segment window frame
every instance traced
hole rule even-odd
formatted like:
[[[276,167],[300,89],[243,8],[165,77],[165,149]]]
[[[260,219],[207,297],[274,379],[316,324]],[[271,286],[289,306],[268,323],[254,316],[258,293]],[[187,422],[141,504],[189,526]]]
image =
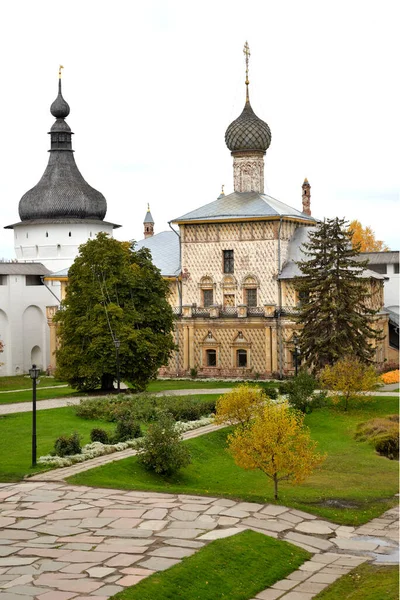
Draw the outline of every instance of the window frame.
[[[235,250],[232,249],[228,250],[223,250],[223,273],[228,274],[233,274],[234,272],[234,251]]]
[[[248,352],[246,349],[242,348],[238,348],[236,351],[236,367],[239,368],[247,368],[248,366]],[[245,356],[245,364],[240,364],[240,356]]]

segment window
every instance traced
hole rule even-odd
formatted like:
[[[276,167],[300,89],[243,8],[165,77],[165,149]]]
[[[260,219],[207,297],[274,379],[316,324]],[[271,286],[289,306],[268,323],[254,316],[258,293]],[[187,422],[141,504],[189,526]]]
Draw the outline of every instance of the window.
[[[203,305],[204,307],[208,307],[212,305],[213,303],[213,290],[211,289],[206,289],[204,290],[203,291]]]
[[[70,238],[72,236],[71,231],[70,231],[68,235],[69,235]]]
[[[47,230],[45,236],[46,234],[46,238],[48,238],[48,233]]]
[[[2,285],[6,285],[7,283],[7,277],[4,275],[0,275],[0,286]]]
[[[301,306],[308,302],[309,298],[309,292],[303,291],[299,291],[298,296],[298,304]]]
[[[247,351],[243,349],[238,349],[236,355],[237,359],[236,361],[237,367],[242,368],[246,368],[247,366]]]
[[[216,358],[216,350],[212,349],[208,349],[210,350],[206,350],[206,362],[208,367],[216,367],[217,363]]]
[[[41,285],[42,285],[42,281],[40,276],[38,275],[26,275],[26,282],[25,280],[26,286]]]
[[[257,307],[257,289],[255,288],[248,288],[250,289],[246,289],[246,303],[248,307]]]
[[[399,274],[399,263],[395,263],[394,266],[394,274]]]
[[[223,253],[223,272],[226,273],[233,273],[234,271],[234,251],[232,250],[224,250]]]

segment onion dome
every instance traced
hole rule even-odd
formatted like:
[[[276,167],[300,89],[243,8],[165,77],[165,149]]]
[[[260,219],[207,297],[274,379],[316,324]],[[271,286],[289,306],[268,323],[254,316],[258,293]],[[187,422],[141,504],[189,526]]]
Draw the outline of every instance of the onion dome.
[[[49,160],[46,170],[37,185],[27,192],[21,199],[19,205],[19,214],[22,221],[29,221],[39,219],[90,219],[103,220],[106,214],[107,206],[106,200],[103,195],[88,184],[79,171],[74,158],[71,139],[73,134],[69,126],[64,119],[68,116],[70,109],[68,104],[62,96],[60,79],[57,99],[51,104],[50,113],[57,119],[50,130],[51,146]]]
[[[250,104],[248,92],[247,90],[245,106],[240,116],[229,125],[225,134],[225,141],[227,146],[231,152],[252,151],[260,151],[264,153],[269,148],[271,141],[271,132],[268,124],[261,120],[254,112]]]

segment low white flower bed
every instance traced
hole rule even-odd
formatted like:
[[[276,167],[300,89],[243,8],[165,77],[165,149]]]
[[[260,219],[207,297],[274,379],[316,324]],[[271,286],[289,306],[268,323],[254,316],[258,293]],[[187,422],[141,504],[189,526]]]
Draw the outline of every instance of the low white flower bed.
[[[101,456],[125,450],[129,448],[136,448],[137,439],[129,440],[115,444],[103,444],[100,442],[94,442],[83,446],[81,454],[76,454],[63,457],[50,455],[42,456],[38,459],[38,463],[50,467],[65,467]],[[182,433],[202,427],[212,423],[215,419],[212,417],[204,417],[195,421],[181,422],[177,422],[176,425]]]

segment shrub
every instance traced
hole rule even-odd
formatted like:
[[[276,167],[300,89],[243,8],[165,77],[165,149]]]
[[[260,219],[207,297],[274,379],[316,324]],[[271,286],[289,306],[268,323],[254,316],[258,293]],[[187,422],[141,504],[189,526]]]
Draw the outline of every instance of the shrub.
[[[93,429],[92,429],[90,434],[90,438],[92,442],[99,442],[103,444],[108,444],[110,440],[109,439],[108,433],[104,430],[99,428],[95,428]]]
[[[391,459],[399,459],[399,440],[398,433],[399,415],[391,415],[383,418],[376,418],[358,425],[355,435],[355,438],[359,441],[369,441],[375,448],[377,452]]]
[[[386,373],[390,371],[397,370],[399,365],[398,366],[398,362],[392,361],[387,361],[381,366],[380,366],[378,370],[379,374],[381,374]]]
[[[259,387],[251,386],[247,384],[243,384],[236,387],[230,392],[224,394],[218,398],[216,405],[216,423],[221,424],[227,422],[234,425],[238,424],[243,427],[247,425],[253,417],[255,409],[265,402],[265,396]]]
[[[177,396],[164,396],[157,399],[157,405],[158,411],[165,411],[171,414],[176,421],[194,421],[215,412],[216,403],[215,400],[195,400],[194,398]]]
[[[269,388],[267,389],[263,389],[263,394],[268,398],[272,400],[276,400],[278,397],[278,393],[277,389],[273,388]]]
[[[311,375],[306,371],[301,371],[297,376],[286,382],[286,392],[290,405],[294,408],[304,413],[308,413],[312,412],[313,406],[312,399],[313,401],[313,394],[316,388],[316,382],[312,375]]]
[[[194,367],[190,369],[190,377],[194,379],[197,378],[198,372],[198,371],[197,367]]]
[[[81,438],[76,432],[69,436],[60,436],[56,441],[54,445],[54,449],[57,456],[63,457],[69,455],[77,454],[81,453],[81,446],[80,442]]]
[[[399,439],[398,432],[393,430],[388,432],[377,437],[374,442],[375,449],[378,453],[387,457],[392,460],[395,459],[399,460]]]
[[[397,369],[395,370],[386,372],[379,377],[384,384],[399,383],[399,370]]]
[[[141,428],[139,423],[127,418],[128,419],[122,419],[118,421],[114,437],[113,438],[113,443],[123,442],[129,440],[137,438],[142,436]]]
[[[138,442],[137,448],[139,453],[139,460],[147,470],[151,470],[161,475],[169,475],[190,464],[191,461],[189,449],[181,443],[181,432],[176,426],[174,419],[170,414],[164,412],[159,414],[159,420],[149,426],[147,434],[142,440]]]
[[[334,402],[339,402],[344,399],[344,410],[346,411],[348,407],[349,401],[368,399],[365,393],[375,389],[379,380],[374,367],[361,362],[356,356],[347,356],[337,361],[333,366],[327,365],[320,374],[320,382],[325,389],[331,390],[331,395]]]

